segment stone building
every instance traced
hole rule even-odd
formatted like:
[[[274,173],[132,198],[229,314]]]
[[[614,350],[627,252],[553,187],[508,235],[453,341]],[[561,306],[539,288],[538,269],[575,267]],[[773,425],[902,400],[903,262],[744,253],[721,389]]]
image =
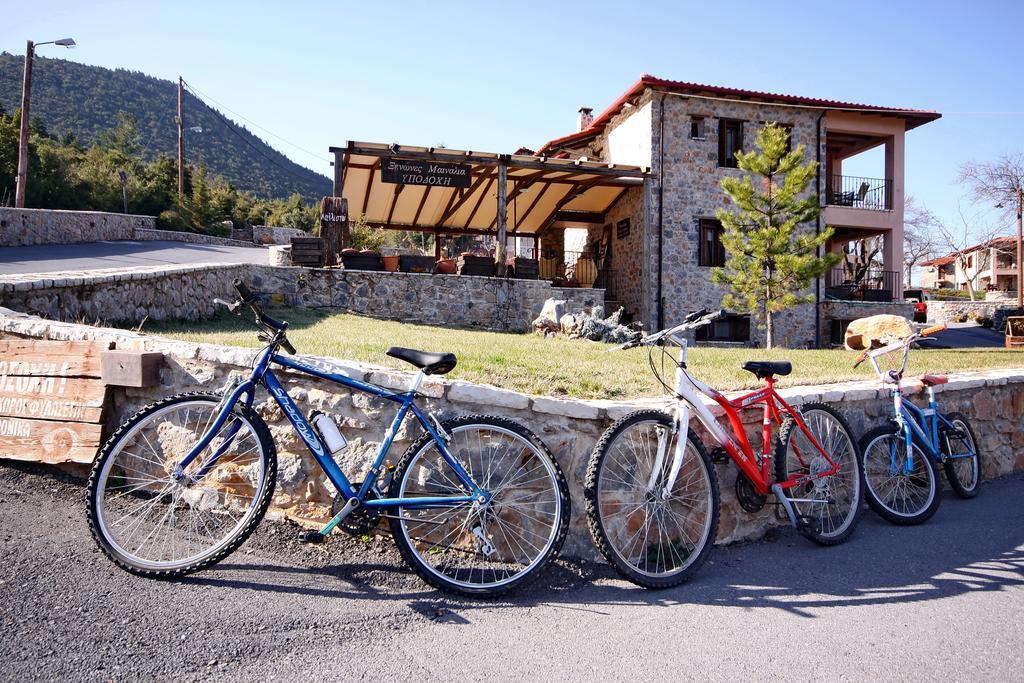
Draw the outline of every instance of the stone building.
[[[719,307],[724,292],[710,281],[711,268],[725,261],[715,210],[727,202],[719,184],[723,177],[743,175],[736,167],[734,152],[752,149],[757,130],[767,121],[785,126],[791,133],[791,145],[804,145],[806,158],[820,163],[814,188],[824,209],[815,229],[836,228],[829,250],[841,251],[846,243],[866,237],[881,237],[883,268],[852,273],[839,268],[816,284],[813,295],[819,304],[827,299],[888,303],[902,297],[904,170],[904,135],[911,129],[939,118],[937,112],[864,105],[671,81],[644,75],[599,116],[581,109],[576,132],[547,142],[535,155],[633,165],[651,169],[643,187],[630,187],[597,223],[555,221],[542,232],[542,241],[560,241],[565,228],[586,228],[614,274],[614,299],[649,329],[672,325],[693,309]],[[821,318],[823,307],[815,304],[788,311],[778,325],[784,345],[798,347],[828,343],[819,332],[830,328]],[[731,315],[707,332],[710,340],[759,343],[763,332],[745,316]],[[880,179],[844,176],[843,161],[880,145],[884,150],[884,171]]]
[[[711,269],[726,260],[714,211],[728,204],[720,186],[722,177],[739,175],[734,152],[752,149],[757,130],[769,120],[789,128],[792,145],[803,145],[808,159],[819,163],[814,189],[824,209],[814,229],[836,228],[828,249],[841,252],[848,243],[868,237],[881,238],[881,266],[837,268],[816,283],[811,293],[816,303],[780,315],[777,337],[786,346],[816,346],[841,337],[845,318],[835,317],[837,310],[871,314],[873,304],[891,308],[902,296],[904,173],[904,137],[907,131],[939,118],[937,112],[881,107],[664,80],[644,75],[599,116],[582,107],[577,116],[577,131],[544,144],[537,152],[522,148],[511,154],[354,141],[329,149],[334,155],[335,195],[346,199],[349,213],[376,227],[433,233],[436,259],[482,256],[463,253],[464,236],[473,236],[490,251],[499,278],[512,269],[560,286],[603,289],[606,310],[621,307],[649,330],[671,325],[693,310],[720,307],[723,291],[710,283]],[[745,315],[732,315],[701,331],[708,340],[759,344],[763,331]],[[876,177],[844,176],[844,161],[874,148],[885,152]],[[853,302],[854,306],[823,305],[827,302]]]

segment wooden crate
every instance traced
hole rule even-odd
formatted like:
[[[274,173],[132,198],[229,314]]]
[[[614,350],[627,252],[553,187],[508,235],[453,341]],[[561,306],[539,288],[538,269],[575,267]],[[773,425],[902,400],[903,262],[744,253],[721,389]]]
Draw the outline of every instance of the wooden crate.
[[[346,270],[379,271],[384,271],[383,259],[378,253],[347,252],[342,252],[342,261],[343,265]]]
[[[324,261],[324,244],[322,239],[314,237],[308,238],[293,237],[291,240],[292,264],[309,267],[319,267],[323,265]]]
[[[399,258],[399,268],[401,272],[410,273],[433,273],[435,265],[435,260],[433,256],[415,255],[401,255]]]
[[[461,275],[493,276],[495,272],[495,261],[490,257],[467,255],[463,255],[458,257],[457,264],[457,273]]]
[[[520,257],[515,257],[513,267],[513,277],[520,279],[529,279],[536,280],[539,276],[539,262],[535,259]]]

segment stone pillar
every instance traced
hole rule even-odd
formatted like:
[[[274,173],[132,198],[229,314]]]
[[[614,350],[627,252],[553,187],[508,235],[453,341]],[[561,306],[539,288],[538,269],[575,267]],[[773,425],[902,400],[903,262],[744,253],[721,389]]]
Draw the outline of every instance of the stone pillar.
[[[885,270],[898,272],[894,288],[893,296],[898,299],[902,298],[905,277],[904,270],[904,207],[905,197],[904,174],[904,136],[902,132],[889,138],[885,144],[885,176],[889,183],[889,196],[895,229],[884,234],[883,262]]]

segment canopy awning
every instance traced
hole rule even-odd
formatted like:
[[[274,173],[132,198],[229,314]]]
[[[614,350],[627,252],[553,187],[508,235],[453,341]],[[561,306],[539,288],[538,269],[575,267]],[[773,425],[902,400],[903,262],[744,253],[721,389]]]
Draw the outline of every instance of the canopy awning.
[[[499,175],[505,166],[506,228],[508,236],[539,234],[555,220],[600,222],[604,214],[629,187],[642,185],[647,170],[638,167],[588,161],[519,155],[505,155],[439,148],[405,146],[349,141],[344,148],[330,147],[340,168],[340,195],[347,199],[349,216],[354,219],[363,216],[370,225],[387,228],[459,234],[474,233],[496,233],[498,220]],[[402,176],[415,179],[408,184],[385,181],[382,165],[397,161],[458,165],[454,171],[466,172],[458,181],[469,187],[442,186],[448,180],[442,177]],[[440,184],[413,184],[419,182],[432,182]]]

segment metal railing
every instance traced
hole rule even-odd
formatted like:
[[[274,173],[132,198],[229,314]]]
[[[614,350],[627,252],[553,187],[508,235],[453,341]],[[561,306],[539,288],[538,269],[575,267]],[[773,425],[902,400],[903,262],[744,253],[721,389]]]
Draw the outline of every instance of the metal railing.
[[[870,269],[857,271],[848,268],[840,267],[832,270],[825,275],[826,298],[845,300],[862,301],[887,302],[894,301],[901,282],[901,274],[896,271]]]
[[[826,204],[830,206],[848,207],[872,210],[892,210],[892,184],[891,179],[884,179],[837,175],[829,176],[826,188]]]
[[[560,258],[546,258],[542,255],[539,262],[539,277],[544,280],[559,281],[583,288],[597,288],[604,289],[606,299],[614,299],[615,271],[596,261],[593,252],[563,251]]]

